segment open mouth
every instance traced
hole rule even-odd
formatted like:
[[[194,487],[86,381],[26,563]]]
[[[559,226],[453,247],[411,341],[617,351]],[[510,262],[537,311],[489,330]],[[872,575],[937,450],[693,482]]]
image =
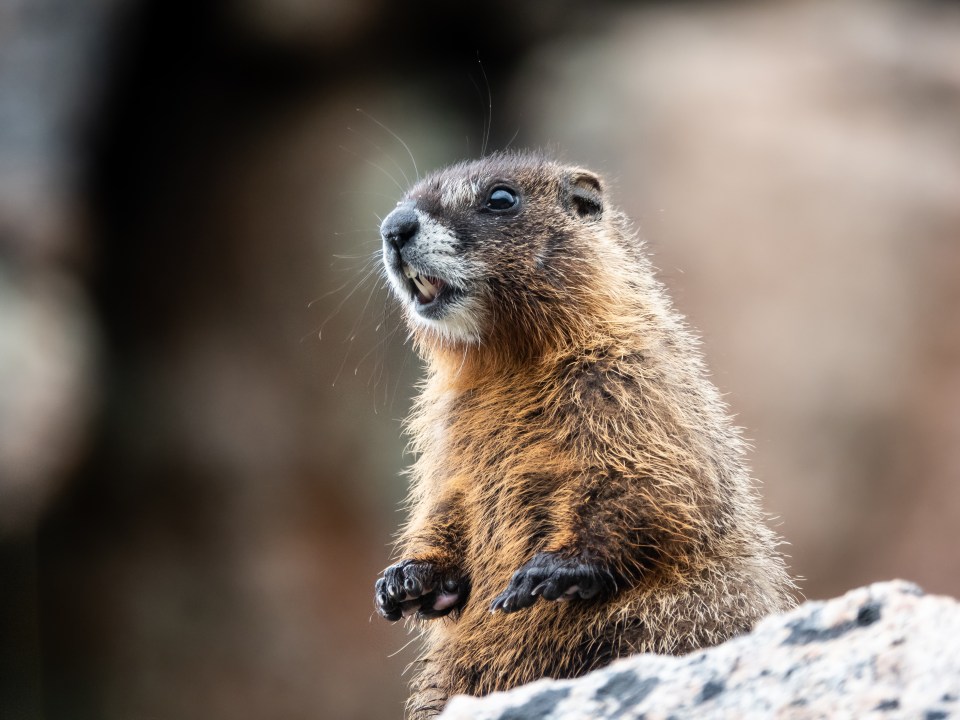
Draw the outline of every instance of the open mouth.
[[[402,270],[417,302],[421,305],[430,305],[438,298],[446,286],[446,283],[442,279],[421,274],[417,271],[405,263],[403,263]]]

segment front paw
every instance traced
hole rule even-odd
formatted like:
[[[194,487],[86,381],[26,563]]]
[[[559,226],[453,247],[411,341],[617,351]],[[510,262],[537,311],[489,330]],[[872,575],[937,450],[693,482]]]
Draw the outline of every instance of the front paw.
[[[579,557],[567,558],[555,553],[542,552],[537,555],[515,572],[506,590],[494,599],[490,607],[491,613],[499,610],[510,613],[533,605],[539,596],[551,601],[579,598],[585,600],[614,592],[616,585],[613,575],[605,566]]]
[[[393,622],[415,613],[418,617],[426,619],[444,616],[463,605],[469,590],[469,582],[460,572],[440,568],[432,563],[406,560],[387,568],[375,584],[375,602],[377,610],[382,617]]]

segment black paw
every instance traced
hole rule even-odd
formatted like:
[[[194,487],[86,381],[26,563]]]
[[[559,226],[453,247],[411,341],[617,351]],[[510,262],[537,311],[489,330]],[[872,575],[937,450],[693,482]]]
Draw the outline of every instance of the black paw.
[[[539,596],[550,601],[578,599],[586,600],[614,592],[616,584],[612,573],[602,565],[579,558],[565,558],[555,553],[540,553],[515,572],[506,590],[494,599],[490,607],[491,613],[500,610],[506,613],[513,612],[533,605]]]
[[[386,568],[375,586],[375,604],[380,615],[391,622],[413,614],[425,619],[441,617],[463,606],[470,588],[466,578],[455,572],[442,572],[432,563],[406,560]]]

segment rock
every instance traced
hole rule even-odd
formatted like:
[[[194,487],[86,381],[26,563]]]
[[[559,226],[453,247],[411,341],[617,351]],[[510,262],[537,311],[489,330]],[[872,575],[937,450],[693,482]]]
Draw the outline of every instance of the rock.
[[[960,716],[960,604],[950,597],[925,595],[919,587],[901,580],[858,588],[835,600],[807,602],[790,612],[763,620],[751,634],[682,657],[647,655],[629,657],[579,679],[563,681],[545,680],[484,698],[454,697],[441,717],[445,720],[580,720],[608,718],[809,718],[863,717],[936,719]]]

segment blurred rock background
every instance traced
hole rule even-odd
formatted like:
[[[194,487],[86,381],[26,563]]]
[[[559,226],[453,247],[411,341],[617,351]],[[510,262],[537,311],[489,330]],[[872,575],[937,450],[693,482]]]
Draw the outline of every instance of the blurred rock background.
[[[6,0],[0,7],[0,709],[3,719],[397,718],[404,695],[403,667],[415,656],[405,631],[372,618],[371,588],[402,516],[403,418],[419,371],[376,271],[378,221],[417,170],[395,135],[409,144],[420,172],[481,151],[489,125],[489,147],[538,146],[606,173],[619,204],[636,220],[679,307],[702,333],[709,366],[755,447],[751,460],[808,597],[826,597],[871,580],[905,576],[933,592],[960,595],[960,9],[950,2],[567,2],[462,6],[431,0],[413,4],[368,0],[227,0],[204,3],[151,0]]]

